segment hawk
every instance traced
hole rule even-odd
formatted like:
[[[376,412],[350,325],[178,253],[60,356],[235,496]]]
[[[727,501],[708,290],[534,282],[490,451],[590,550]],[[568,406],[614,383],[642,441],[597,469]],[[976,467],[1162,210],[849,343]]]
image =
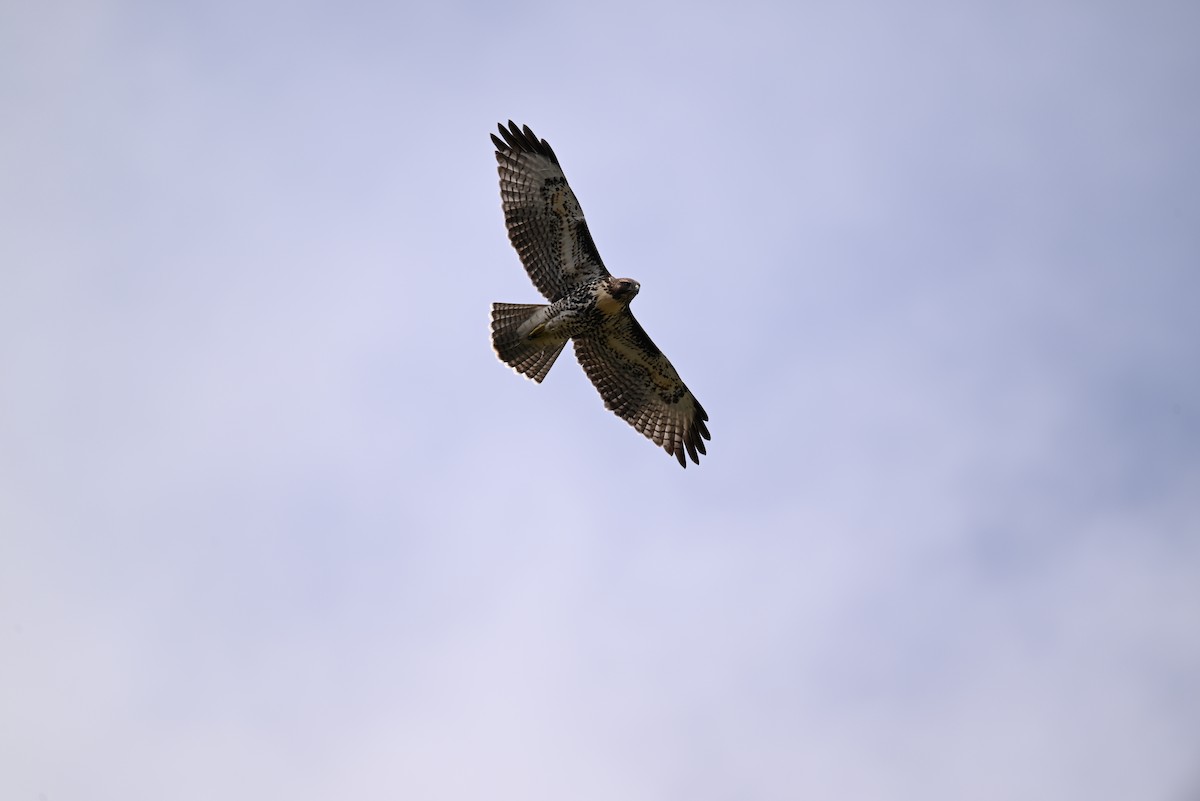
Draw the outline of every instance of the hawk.
[[[498,125],[500,136],[490,135],[496,149],[502,203],[509,238],[537,289],[551,302],[547,304],[493,303],[491,314],[492,343],[500,359],[535,382],[542,382],[568,340],[572,340],[577,358],[607,407],[686,466],[685,454],[698,464],[710,434],[705,424],[707,414],[660,350],[656,347],[628,307],[641,288],[634,279],[613,277],[603,265],[579,204],[550,145],[527,126],[520,128],[510,120],[507,127]]]

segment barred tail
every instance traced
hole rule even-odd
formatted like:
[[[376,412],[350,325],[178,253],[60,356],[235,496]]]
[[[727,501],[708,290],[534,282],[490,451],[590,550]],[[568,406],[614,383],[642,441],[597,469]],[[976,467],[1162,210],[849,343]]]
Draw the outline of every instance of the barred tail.
[[[547,337],[531,338],[527,335],[522,336],[518,331],[531,317],[547,306],[538,304],[519,304],[493,303],[491,321],[493,347],[500,359],[536,382],[542,382],[568,340]]]

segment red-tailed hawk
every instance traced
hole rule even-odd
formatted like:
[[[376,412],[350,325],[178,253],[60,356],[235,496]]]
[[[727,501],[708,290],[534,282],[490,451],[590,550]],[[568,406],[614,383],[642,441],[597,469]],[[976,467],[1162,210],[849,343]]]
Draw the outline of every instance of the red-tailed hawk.
[[[493,346],[500,359],[536,382],[541,382],[568,340],[573,340],[577,358],[609,408],[686,466],[685,452],[697,465],[710,435],[705,423],[707,414],[631,313],[629,304],[641,288],[636,280],[612,277],[602,263],[580,207],[548,142],[538,139],[527,125],[521,129],[509,120],[508,127],[498,126],[501,137],[491,136],[496,148],[502,202],[509,238],[536,287],[551,304],[493,304],[491,322]]]

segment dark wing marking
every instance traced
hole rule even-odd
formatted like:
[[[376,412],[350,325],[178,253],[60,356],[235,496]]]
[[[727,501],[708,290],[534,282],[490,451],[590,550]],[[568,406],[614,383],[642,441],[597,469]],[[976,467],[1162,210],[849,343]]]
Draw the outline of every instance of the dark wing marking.
[[[589,231],[582,211],[549,144],[537,138],[527,125],[521,130],[510,120],[509,127],[499,126],[500,137],[490,135],[495,144],[503,209],[510,240],[538,290],[551,301],[559,300],[573,288],[593,278],[608,276]]]
[[[707,414],[684,384],[673,366],[650,339],[627,307],[619,313],[607,318],[596,333],[574,338],[576,355],[587,374],[602,396],[606,407],[631,424],[641,433],[676,457],[681,465],[686,467],[685,452],[698,465],[698,454],[706,454],[704,440],[711,438],[705,423]]]

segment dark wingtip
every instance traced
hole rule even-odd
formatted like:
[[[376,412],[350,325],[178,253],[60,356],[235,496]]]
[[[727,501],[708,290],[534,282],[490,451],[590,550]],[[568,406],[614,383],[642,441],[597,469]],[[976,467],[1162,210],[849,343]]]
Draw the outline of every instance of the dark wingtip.
[[[492,139],[496,145],[498,152],[511,152],[516,153],[525,152],[538,154],[550,158],[553,163],[558,164],[557,156],[545,139],[539,139],[528,125],[519,127],[515,122],[510,119],[506,128],[504,124],[498,124],[498,130],[501,135],[503,142],[493,134]]]
[[[708,455],[704,441],[712,439],[705,423],[708,418],[707,414],[697,401],[695,403],[695,413],[683,439],[693,462],[699,464],[698,455]]]

